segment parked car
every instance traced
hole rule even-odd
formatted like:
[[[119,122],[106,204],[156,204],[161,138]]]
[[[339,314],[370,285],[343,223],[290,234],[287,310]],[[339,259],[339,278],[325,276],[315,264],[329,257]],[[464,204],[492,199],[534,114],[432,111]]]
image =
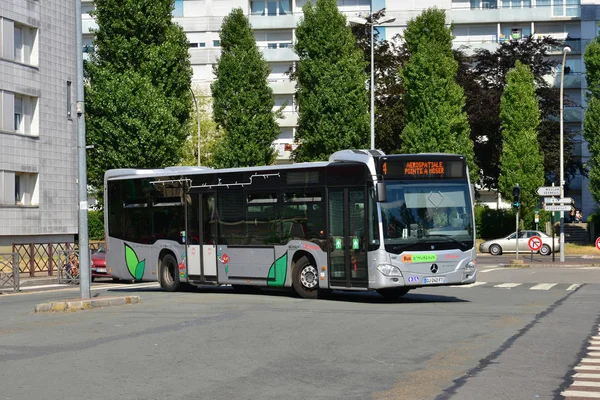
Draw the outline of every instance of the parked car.
[[[92,267],[92,280],[99,277],[104,278],[111,278],[112,276],[108,272],[106,264],[106,253],[105,249],[102,244],[99,249],[91,255]]]
[[[528,245],[529,239],[534,236],[540,237],[542,241],[542,246],[538,252],[540,254],[546,256],[552,254],[552,251],[556,252],[560,251],[559,237],[554,237],[554,250],[552,246],[552,237],[540,231],[528,230],[521,230],[519,237],[519,252],[530,252],[531,250]],[[480,253],[489,253],[493,255],[500,255],[503,253],[515,253],[516,249],[517,237],[515,231],[509,235],[503,238],[488,240],[480,244],[479,249]]]

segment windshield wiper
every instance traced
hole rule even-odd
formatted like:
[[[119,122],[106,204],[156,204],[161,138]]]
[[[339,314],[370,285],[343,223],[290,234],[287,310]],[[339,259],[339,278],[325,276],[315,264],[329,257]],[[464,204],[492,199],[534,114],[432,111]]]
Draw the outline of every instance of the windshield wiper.
[[[468,246],[464,241],[460,241],[449,235],[439,234],[426,234],[422,236],[427,238],[432,237],[442,237],[448,239],[453,242],[461,246],[461,248],[468,248]]]

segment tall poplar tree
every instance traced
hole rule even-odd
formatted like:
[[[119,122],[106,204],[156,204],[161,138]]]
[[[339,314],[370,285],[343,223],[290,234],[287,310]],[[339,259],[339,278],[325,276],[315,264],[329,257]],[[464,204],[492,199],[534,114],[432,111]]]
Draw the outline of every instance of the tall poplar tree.
[[[408,22],[404,35],[405,44],[410,57],[408,61],[400,71],[400,76],[405,89],[403,101],[405,126],[401,134],[402,153],[435,152],[464,154],[468,164],[471,178],[474,183],[479,177],[479,171],[474,159],[473,143],[471,139],[467,115],[465,111],[465,98],[462,87],[455,80],[458,67],[452,52],[452,34],[451,27],[445,25],[445,12],[436,8],[430,8],[414,19]]]
[[[528,66],[517,61],[515,67],[506,74],[506,85],[501,98],[500,112],[501,128],[503,143],[500,161],[500,174],[498,182],[500,192],[506,199],[511,199],[513,186],[518,183],[521,188],[522,217],[526,221],[533,221],[533,210],[540,200],[535,190],[544,184],[543,156],[540,151],[538,139],[538,127],[540,123],[540,113],[536,91],[534,77]]]
[[[296,94],[299,116],[296,138],[299,144],[293,155],[296,161],[326,160],[334,152],[341,149],[369,148],[369,127],[368,92],[366,88],[366,77],[362,52],[357,48],[355,39],[344,15],[340,13],[335,0],[317,0],[315,7],[308,1],[303,8],[304,16],[296,30],[297,42],[294,49],[299,58],[296,71],[292,76],[297,81]]]
[[[88,143],[94,147],[88,153],[88,180],[101,197],[104,171],[111,168],[160,168],[178,163],[181,157],[181,148],[189,134],[189,122],[192,100],[190,90],[192,71],[189,60],[187,39],[181,27],[172,22],[173,0],[96,0],[94,14],[98,27],[95,33],[94,52],[85,64],[85,96],[86,126]]]
[[[597,37],[586,48],[584,56],[584,60],[586,68],[586,77],[588,90],[587,97],[587,108],[585,113],[584,122],[583,135],[587,142],[590,155],[587,165],[589,169],[589,189],[596,202],[600,204],[600,44]]]
[[[271,145],[281,132],[276,120],[281,110],[274,111],[275,99],[272,89],[268,85],[267,78],[270,73],[269,65],[262,55],[258,48],[248,19],[241,8],[235,8],[223,21],[220,36],[221,56],[214,68],[216,79],[211,85],[213,97],[213,115],[215,121],[222,130],[222,136],[215,148],[213,159],[213,165],[218,168],[238,167],[271,164],[275,158],[275,150]]]

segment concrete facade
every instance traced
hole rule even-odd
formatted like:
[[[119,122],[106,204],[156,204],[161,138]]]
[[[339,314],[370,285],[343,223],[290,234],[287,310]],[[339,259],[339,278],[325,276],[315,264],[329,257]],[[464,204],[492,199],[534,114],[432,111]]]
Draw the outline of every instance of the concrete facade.
[[[77,201],[77,125],[75,114],[76,88],[76,45],[75,0],[2,0],[0,7],[0,246],[9,246],[14,243],[72,242],[78,228]]]

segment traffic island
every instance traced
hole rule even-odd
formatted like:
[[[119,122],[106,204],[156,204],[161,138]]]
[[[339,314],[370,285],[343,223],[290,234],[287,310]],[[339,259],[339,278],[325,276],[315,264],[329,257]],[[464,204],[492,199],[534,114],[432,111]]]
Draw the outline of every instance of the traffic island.
[[[525,263],[525,261],[521,259],[513,259],[515,260],[510,260],[509,264],[505,265],[505,267],[511,267],[522,268],[529,267],[530,265]]]
[[[34,312],[38,313],[43,312],[72,312],[82,310],[87,310],[97,308],[130,304],[140,303],[140,299],[139,296],[125,296],[121,297],[94,298],[90,299],[78,299],[66,300],[37,304],[34,308]]]

